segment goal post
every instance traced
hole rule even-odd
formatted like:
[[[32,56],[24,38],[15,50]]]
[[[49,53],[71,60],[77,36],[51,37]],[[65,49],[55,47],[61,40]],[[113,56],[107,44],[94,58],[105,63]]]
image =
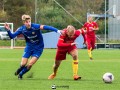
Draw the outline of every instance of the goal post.
[[[0,23],[0,38],[1,36],[0,41],[0,49],[8,48],[13,49],[14,45],[14,39],[10,39],[8,35],[6,29],[5,31],[4,25],[5,23]],[[8,24],[9,24],[9,25],[11,29],[12,34],[13,32],[13,23],[6,23]]]
[[[116,17],[116,5],[114,3],[113,8],[113,16]]]

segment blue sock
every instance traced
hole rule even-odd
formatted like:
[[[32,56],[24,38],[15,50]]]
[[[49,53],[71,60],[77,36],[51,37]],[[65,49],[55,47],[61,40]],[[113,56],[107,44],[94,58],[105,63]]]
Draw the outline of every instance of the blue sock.
[[[22,76],[27,72],[30,70],[26,68],[28,67],[24,67],[24,69],[18,74],[21,76]]]
[[[21,66],[17,69],[16,74],[17,75],[18,74],[23,70],[25,66]]]

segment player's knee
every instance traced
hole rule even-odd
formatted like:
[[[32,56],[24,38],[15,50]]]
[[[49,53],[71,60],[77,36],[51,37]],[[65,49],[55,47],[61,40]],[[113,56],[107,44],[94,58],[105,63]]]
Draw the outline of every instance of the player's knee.
[[[57,69],[58,68],[60,64],[55,64],[54,67],[55,68]]]
[[[77,60],[78,56],[79,55],[74,54],[73,56],[73,60]]]
[[[28,67],[26,68],[31,69],[32,65],[33,64],[30,64],[26,66]]]
[[[27,65],[20,65],[20,67],[25,67]]]
[[[21,66],[26,66],[27,63],[23,62],[21,62]]]
[[[60,66],[57,64],[56,63],[55,68],[58,68]]]

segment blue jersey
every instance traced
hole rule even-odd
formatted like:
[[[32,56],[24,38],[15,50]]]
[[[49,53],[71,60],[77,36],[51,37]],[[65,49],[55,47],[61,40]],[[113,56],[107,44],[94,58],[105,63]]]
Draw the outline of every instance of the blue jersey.
[[[31,28],[30,29],[26,29],[26,27],[24,25],[19,28],[18,31],[22,32],[23,36],[24,35],[26,42],[27,45],[32,45],[39,44],[43,45],[43,39],[42,34],[40,30],[40,24],[31,24]]]
[[[31,46],[38,45],[39,43],[40,46],[44,46],[42,34],[40,28],[40,24],[33,24],[32,22],[31,27],[30,29],[27,29],[25,25],[22,26],[18,28],[16,32],[15,32],[17,35],[22,34],[24,35],[26,41],[26,45]]]
[[[15,33],[10,36],[16,37],[18,35],[23,34],[25,38],[26,42],[26,47],[24,51],[23,57],[28,58],[31,56],[34,56],[38,58],[40,57],[43,51],[44,46],[42,34],[40,28],[40,24],[33,24],[32,22],[31,27],[32,28],[27,29],[25,25],[22,26],[17,29],[16,32],[13,32]]]
[[[26,47],[24,51],[23,57],[28,58],[31,56],[35,56],[35,57],[39,58],[43,51],[44,45],[43,38],[40,28],[40,24],[33,24],[32,22],[31,27],[32,28],[27,29],[25,25],[22,26],[17,29],[15,33],[14,31],[13,35],[10,31],[10,30],[7,31],[10,38],[12,39],[21,34],[23,34],[25,38],[26,42]],[[55,28],[50,26],[44,25],[43,29],[47,30],[51,30],[56,32],[59,30]]]

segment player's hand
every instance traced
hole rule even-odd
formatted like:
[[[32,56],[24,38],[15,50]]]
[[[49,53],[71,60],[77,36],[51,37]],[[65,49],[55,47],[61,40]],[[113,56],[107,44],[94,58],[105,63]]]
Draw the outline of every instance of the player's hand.
[[[83,45],[86,44],[84,40]]]
[[[83,29],[78,29],[82,35],[82,33],[87,33],[87,30],[86,30],[82,28]]]
[[[87,30],[83,29],[82,29],[85,34],[87,33]]]
[[[61,36],[62,32],[59,30],[56,32],[59,33]]]
[[[83,45],[86,45],[86,41],[85,42],[84,40]]]
[[[77,45],[79,44],[75,42],[74,42],[70,44],[72,45],[70,46]]]
[[[4,26],[6,30],[10,30],[9,24],[5,23]]]

